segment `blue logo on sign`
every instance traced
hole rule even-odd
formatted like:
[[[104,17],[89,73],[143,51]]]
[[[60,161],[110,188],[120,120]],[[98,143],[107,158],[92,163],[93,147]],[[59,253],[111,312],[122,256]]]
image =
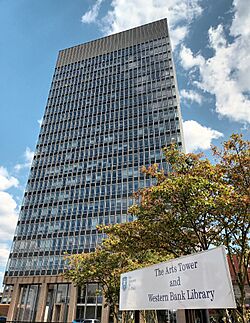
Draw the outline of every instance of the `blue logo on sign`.
[[[128,282],[127,277],[123,277],[122,280],[122,289],[125,291],[127,288],[127,284]]]

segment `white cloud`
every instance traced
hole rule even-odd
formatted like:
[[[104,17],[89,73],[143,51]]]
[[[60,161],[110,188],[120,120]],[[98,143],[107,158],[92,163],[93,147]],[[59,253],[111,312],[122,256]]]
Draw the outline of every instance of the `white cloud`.
[[[84,23],[91,23],[96,21],[100,8],[101,4],[103,0],[97,0],[93,7],[82,16],[81,21]]]
[[[188,0],[190,1],[177,0],[112,0],[110,9],[107,14],[100,22],[103,31],[108,34],[116,33],[127,29],[167,17],[171,31],[171,39],[174,47],[175,46],[184,39],[188,33],[190,23],[202,13],[202,9],[199,3],[199,0]],[[86,12],[82,18],[82,22],[88,23],[96,20],[99,8],[99,3],[98,0],[90,11]]]
[[[11,195],[4,191],[13,187],[18,187],[18,180],[14,177],[10,176],[8,172],[5,168],[0,166],[0,237],[1,241],[4,240],[8,240],[12,239],[15,227],[17,220],[17,214],[16,209],[17,205],[15,201]]]
[[[40,127],[41,127],[43,120],[43,118],[39,119],[37,121]]]
[[[2,285],[4,276],[4,272],[0,271],[0,291],[3,291],[3,286]]]
[[[249,5],[249,1],[247,0],[234,0],[233,3],[235,10],[235,14],[233,22],[231,28],[231,34],[235,36],[239,35],[248,36],[250,35],[249,15],[250,10]]]
[[[217,139],[223,137],[223,134],[220,132],[204,126],[193,120],[188,120],[183,123],[184,135],[185,140],[185,144],[187,152],[193,152],[199,150],[206,150],[210,148],[213,139]]]
[[[8,245],[9,244],[4,243],[0,243],[0,269],[1,267],[5,268],[8,258],[9,254],[9,249],[10,249]],[[1,272],[0,271],[0,276],[1,276],[5,273]]]
[[[203,90],[215,96],[216,104],[216,111],[219,115],[238,122],[250,122],[250,62],[250,26],[246,22],[246,17],[250,17],[250,7],[245,0],[234,0],[235,13],[230,30],[231,35],[235,37],[233,42],[229,43],[226,38],[223,26],[220,25],[215,28],[210,28],[208,33],[209,39],[209,45],[214,52],[212,57],[206,59],[200,54],[194,55],[190,49],[182,46],[180,56],[183,67],[188,70],[194,68],[198,69],[200,80],[194,84]]]
[[[203,99],[203,97],[198,93],[192,90],[185,91],[187,90],[184,89],[180,91],[180,96],[182,100],[188,101],[195,102],[199,104],[201,104]]]
[[[8,172],[5,168],[0,166],[0,270],[2,270],[4,270],[6,265],[9,254],[9,248],[8,241],[12,240],[16,225],[18,217],[17,212],[17,204],[13,198],[9,193],[5,192],[5,190],[18,186],[18,180],[14,177],[10,176]],[[3,278],[4,273],[1,271],[0,274],[0,285]]]
[[[17,187],[19,183],[18,184],[18,180],[14,177],[9,175],[8,171],[4,168],[5,167],[0,166],[0,189],[1,191],[9,189],[11,187]]]
[[[30,168],[34,157],[34,152],[28,147],[27,146],[24,154],[24,156],[25,162],[23,163],[19,163],[15,165],[14,169],[17,171],[19,171],[24,168]]]
[[[173,49],[180,43],[184,40],[187,35],[189,30],[188,31],[188,26],[178,26],[174,27],[172,32],[171,33],[171,42]]]
[[[191,50],[192,49],[187,48],[184,46],[182,46],[180,52],[180,57],[182,65],[185,69],[190,69],[196,66],[200,66],[204,65],[205,61],[205,59],[200,55],[194,55]]]
[[[17,210],[16,212],[17,205],[15,201],[11,195],[9,193],[0,191],[0,233],[1,241],[4,240],[12,240],[13,236],[13,235],[17,221]]]
[[[14,168],[17,172],[21,170],[22,169],[27,167],[26,164],[18,164],[20,163],[16,164]]]
[[[6,267],[7,262],[9,254],[9,252],[10,248],[8,244],[0,242],[0,291],[4,290],[2,285],[4,276],[4,271]]]
[[[34,156],[34,152],[32,151],[31,150],[29,147],[27,147],[25,153],[25,160],[29,163],[31,164],[33,160]]]

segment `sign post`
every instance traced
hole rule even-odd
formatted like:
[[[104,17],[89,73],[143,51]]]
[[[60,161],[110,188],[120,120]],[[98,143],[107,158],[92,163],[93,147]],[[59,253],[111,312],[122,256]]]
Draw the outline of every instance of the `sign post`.
[[[235,299],[230,275],[224,247],[222,246],[210,250],[186,256],[126,273],[121,275],[120,299],[119,306],[121,310],[135,310],[188,309],[204,309],[227,308],[236,308]]]

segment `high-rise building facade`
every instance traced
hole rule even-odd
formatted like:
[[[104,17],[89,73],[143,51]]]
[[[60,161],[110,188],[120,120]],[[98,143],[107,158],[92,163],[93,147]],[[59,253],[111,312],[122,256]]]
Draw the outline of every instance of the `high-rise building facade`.
[[[59,274],[63,273],[65,252],[71,254],[93,251],[104,237],[96,229],[96,225],[120,223],[134,220],[127,212],[129,206],[133,204],[133,193],[139,189],[152,184],[140,171],[141,165],[148,165],[156,162],[166,168],[161,148],[175,141],[182,150],[183,142],[181,119],[177,87],[167,24],[167,20],[163,19],[149,24],[60,51],[58,57],[47,104],[25,193],[4,280],[7,289],[13,288],[8,319],[22,321],[72,321],[74,317],[100,318],[102,314],[102,297],[95,292],[96,286],[91,284],[79,291]],[[106,321],[103,315],[102,322]]]

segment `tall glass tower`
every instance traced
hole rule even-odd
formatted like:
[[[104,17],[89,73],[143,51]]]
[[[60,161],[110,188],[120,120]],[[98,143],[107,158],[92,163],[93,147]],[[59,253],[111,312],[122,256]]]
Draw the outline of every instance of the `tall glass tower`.
[[[149,24],[60,51],[58,57],[47,104],[25,193],[4,279],[6,290],[12,289],[12,298],[8,316],[8,320],[30,321],[70,321],[77,316],[101,318],[102,298],[95,293],[95,288],[91,284],[79,292],[59,274],[63,273],[65,252],[71,254],[93,251],[103,237],[96,229],[96,225],[120,223],[134,220],[127,212],[128,208],[133,202],[133,192],[152,183],[140,173],[141,166],[159,162],[165,168],[161,148],[175,141],[182,150],[183,142],[181,118],[176,80],[167,24],[167,20],[163,19]],[[106,321],[103,315],[102,322]]]

